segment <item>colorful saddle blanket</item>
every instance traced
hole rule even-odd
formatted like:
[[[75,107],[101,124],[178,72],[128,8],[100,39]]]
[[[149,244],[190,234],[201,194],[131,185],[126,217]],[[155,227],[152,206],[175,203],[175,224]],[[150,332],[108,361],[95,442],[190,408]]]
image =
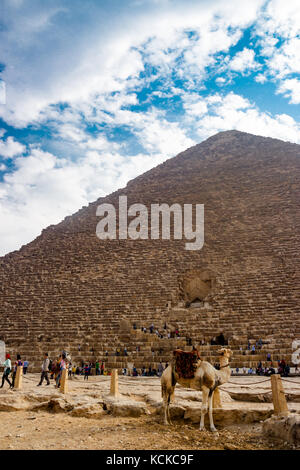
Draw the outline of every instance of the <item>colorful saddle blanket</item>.
[[[185,352],[179,349],[178,349],[173,352],[175,359],[175,370],[179,377],[179,378],[183,378],[190,379],[194,378],[197,362],[200,356],[197,350],[190,352]]]

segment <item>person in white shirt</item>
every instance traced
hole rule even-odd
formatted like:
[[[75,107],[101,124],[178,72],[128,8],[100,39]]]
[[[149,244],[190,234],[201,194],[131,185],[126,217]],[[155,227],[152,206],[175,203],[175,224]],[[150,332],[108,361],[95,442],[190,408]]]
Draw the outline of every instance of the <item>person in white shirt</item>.
[[[40,381],[38,385],[39,386],[41,386],[43,382],[44,378],[46,381],[48,386],[49,384],[50,386],[50,381],[48,377],[49,367],[50,361],[48,355],[48,353],[45,353],[44,356],[44,360],[42,366],[42,371]]]
[[[0,387],[1,389],[4,385],[4,382],[7,381],[10,387],[11,388],[12,388],[12,384],[9,379],[8,377],[11,371],[11,362],[10,355],[8,354],[6,354],[6,359],[4,363],[4,372],[2,378],[2,383]]]

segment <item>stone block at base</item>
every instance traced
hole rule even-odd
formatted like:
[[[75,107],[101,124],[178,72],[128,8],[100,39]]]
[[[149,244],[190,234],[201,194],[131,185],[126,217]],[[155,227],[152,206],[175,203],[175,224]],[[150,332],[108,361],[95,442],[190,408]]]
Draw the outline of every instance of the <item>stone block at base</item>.
[[[287,416],[273,416],[265,421],[263,424],[263,432],[266,436],[275,438],[279,438],[286,442],[296,446],[300,446],[300,415],[291,413]]]

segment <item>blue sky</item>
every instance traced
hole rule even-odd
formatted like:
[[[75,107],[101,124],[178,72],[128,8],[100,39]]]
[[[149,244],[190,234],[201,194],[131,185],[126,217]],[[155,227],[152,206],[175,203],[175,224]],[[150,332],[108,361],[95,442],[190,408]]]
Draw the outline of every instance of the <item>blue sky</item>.
[[[185,0],[84,0],[1,0],[0,12],[0,256],[16,249],[35,238],[48,225],[56,223],[97,198],[125,186],[129,180],[189,147],[220,131],[234,129],[300,143],[299,121],[300,87],[300,5],[298,0],[201,1]]]

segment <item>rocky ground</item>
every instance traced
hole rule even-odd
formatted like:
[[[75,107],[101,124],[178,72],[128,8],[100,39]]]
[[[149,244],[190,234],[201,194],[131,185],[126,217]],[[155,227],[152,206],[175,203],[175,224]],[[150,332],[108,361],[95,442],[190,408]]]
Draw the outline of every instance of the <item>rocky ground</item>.
[[[168,427],[162,425],[160,386],[159,378],[146,378],[119,377],[120,398],[114,399],[109,396],[110,377],[90,377],[89,382],[84,382],[82,377],[69,380],[69,393],[63,396],[53,385],[37,387],[38,375],[30,374],[24,377],[22,391],[11,391],[6,388],[0,390],[0,449],[239,449],[288,449],[297,447],[279,437],[270,436],[262,434],[262,423],[272,415],[273,406],[270,400],[270,381],[248,387],[243,385],[227,384],[222,393],[223,409],[214,410],[215,422],[219,432],[218,437],[208,431],[199,432],[199,425],[201,402],[201,393],[180,387],[176,388],[176,398],[171,408],[174,426]],[[298,386],[285,382],[286,392],[290,400],[288,404],[291,412],[300,413],[300,396],[299,379]],[[259,382],[259,378],[235,377],[231,381],[238,383]]]

